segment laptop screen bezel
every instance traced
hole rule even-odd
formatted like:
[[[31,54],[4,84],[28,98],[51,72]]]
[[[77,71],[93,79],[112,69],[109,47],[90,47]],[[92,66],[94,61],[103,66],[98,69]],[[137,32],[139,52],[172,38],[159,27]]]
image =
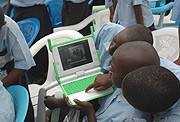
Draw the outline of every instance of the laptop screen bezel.
[[[63,77],[71,74],[75,74],[77,72],[84,71],[86,70],[95,68],[99,66],[99,62],[96,49],[95,48],[94,42],[92,37],[87,37],[89,38],[79,39],[81,40],[76,40],[72,42],[72,41],[68,43],[57,46],[53,48],[53,57],[56,64],[59,76],[59,77]],[[58,47],[64,46],[67,45],[78,42],[83,41],[86,40],[88,41],[89,48],[91,53],[92,60],[93,61],[87,64],[76,67],[70,69],[64,70],[63,68],[61,59],[59,58],[60,56],[58,49]]]

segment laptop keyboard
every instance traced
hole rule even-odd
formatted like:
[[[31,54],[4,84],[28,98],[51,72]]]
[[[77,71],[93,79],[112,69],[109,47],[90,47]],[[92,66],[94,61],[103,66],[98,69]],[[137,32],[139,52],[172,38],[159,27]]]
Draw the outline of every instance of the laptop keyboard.
[[[90,77],[78,80],[67,84],[63,85],[63,87],[67,93],[69,95],[79,92],[84,91],[87,87],[93,83],[94,83],[94,81],[97,75],[93,75],[95,76],[90,76]]]

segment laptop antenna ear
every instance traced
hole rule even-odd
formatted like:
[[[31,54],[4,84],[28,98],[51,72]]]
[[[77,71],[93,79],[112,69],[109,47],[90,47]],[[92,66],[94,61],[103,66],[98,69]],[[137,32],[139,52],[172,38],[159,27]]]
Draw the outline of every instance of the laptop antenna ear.
[[[93,26],[90,26],[91,33],[93,40],[95,39],[94,34],[94,30]]]
[[[49,49],[52,53],[52,48],[51,39],[46,40],[48,41]]]

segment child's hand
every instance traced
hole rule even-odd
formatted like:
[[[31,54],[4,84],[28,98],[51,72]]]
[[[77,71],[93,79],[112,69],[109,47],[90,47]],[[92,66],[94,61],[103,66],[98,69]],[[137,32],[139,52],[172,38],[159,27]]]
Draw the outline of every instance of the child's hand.
[[[61,101],[64,101],[64,99],[57,99],[53,97],[55,96],[45,96],[45,98],[44,103],[46,107],[47,107],[51,110],[52,110],[61,106]]]
[[[74,102],[78,105],[71,105],[68,101],[69,98],[67,97],[64,96],[66,95],[63,95],[67,105],[72,108],[74,108],[82,111],[87,115],[89,116],[90,114],[95,113],[94,110],[93,105],[91,103],[87,102],[83,102],[79,100],[75,99],[74,98]]]
[[[180,65],[180,58],[178,58],[174,63],[178,65]]]
[[[87,92],[91,89],[94,88],[94,90],[95,90],[99,91],[104,90],[112,86],[112,84],[109,79],[109,74],[99,74],[101,75],[97,75],[93,84],[92,84],[84,91]]]

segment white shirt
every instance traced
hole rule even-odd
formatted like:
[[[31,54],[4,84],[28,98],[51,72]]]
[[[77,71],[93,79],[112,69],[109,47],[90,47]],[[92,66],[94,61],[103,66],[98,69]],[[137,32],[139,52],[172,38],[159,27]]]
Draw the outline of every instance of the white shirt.
[[[18,7],[28,7],[41,4],[41,5],[44,4],[44,0],[10,0],[11,5]]]
[[[120,23],[120,24],[126,28],[127,27],[132,25],[137,24],[136,18],[133,6],[137,5],[141,5],[142,12],[144,23],[144,24],[146,27],[150,27],[154,22],[154,21],[151,9],[150,8],[148,5],[148,1],[146,0],[118,0],[118,1],[115,12],[113,20],[113,22],[117,22],[118,19]]]
[[[14,122],[15,120],[15,113],[13,101],[12,97],[9,92],[5,89],[2,82],[0,80],[0,122]]]

